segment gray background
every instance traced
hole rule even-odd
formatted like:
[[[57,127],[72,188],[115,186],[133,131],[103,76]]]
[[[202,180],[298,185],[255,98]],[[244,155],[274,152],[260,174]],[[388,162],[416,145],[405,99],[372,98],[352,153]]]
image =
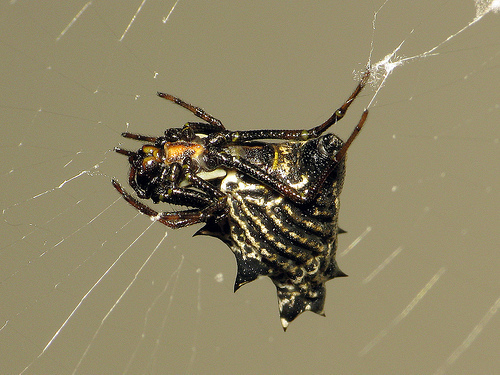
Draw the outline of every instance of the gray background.
[[[267,277],[232,293],[236,262],[227,247],[215,239],[190,237],[196,229],[167,230],[167,237],[138,275],[134,276],[165,234],[165,227],[136,214],[110,186],[111,176],[126,184],[127,166],[125,158],[111,151],[126,130],[155,135],[194,119],[189,113],[154,96],[157,90],[169,92],[206,109],[232,129],[271,128],[307,128],[322,122],[354,89],[353,70],[362,70],[369,56],[373,17],[381,2],[299,1],[180,1],[167,23],[163,22],[174,2],[148,0],[121,42],[119,40],[141,2],[92,2],[64,35],[55,40],[86,3],[82,1],[1,3],[0,16],[1,209],[0,239],[0,373],[41,374],[187,373],[350,374],[425,373],[472,374],[500,374],[499,343],[500,316],[493,314],[499,295],[499,131],[499,16],[491,14],[438,50],[441,55],[418,60],[395,71],[379,94],[364,130],[350,150],[340,223],[349,232],[340,238],[340,254],[370,226],[371,230],[349,253],[339,256],[339,264],[351,277],[329,282],[325,318],[307,312],[294,321],[285,334],[280,327],[274,286]],[[401,54],[409,57],[426,51],[466,25],[476,15],[472,1],[414,1],[393,0],[378,14],[373,61],[378,61],[406,38]],[[368,88],[334,132],[348,136],[374,92]],[[90,289],[116,259],[116,264],[89,294],[45,352],[44,347]],[[367,283],[365,279],[399,248],[399,254]],[[434,285],[412,309],[407,309],[429,281]],[[109,315],[105,316],[135,276],[135,282]]]

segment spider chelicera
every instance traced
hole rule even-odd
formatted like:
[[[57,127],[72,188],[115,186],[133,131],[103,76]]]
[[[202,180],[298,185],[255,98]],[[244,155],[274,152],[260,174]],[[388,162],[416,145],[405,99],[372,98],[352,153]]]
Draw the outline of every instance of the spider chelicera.
[[[203,110],[169,94],[158,93],[159,96],[187,109],[205,122],[188,122],[183,127],[167,129],[162,136],[154,137],[123,132],[123,137],[146,142],[137,152],[115,147],[116,152],[127,156],[130,164],[129,184],[140,199],[150,199],[154,203],[164,202],[191,208],[170,212],[159,212],[131,195],[114,179],[112,184],[128,203],[143,213],[171,228],[178,228],[200,223],[205,225],[194,234],[214,236],[225,242],[235,254],[238,268],[234,290],[260,276],[269,276],[277,288],[281,322],[284,329],[303,311],[309,310],[322,315],[325,297],[325,282],[335,277],[346,276],[336,264],[337,234],[343,232],[338,226],[339,197],[345,174],[345,157],[348,149],[366,121],[368,110],[364,111],[360,120],[345,143],[334,134],[322,134],[332,125],[339,121],[366,84],[370,74],[368,69],[351,95],[324,123],[308,130],[268,130],[228,131],[219,120]]]

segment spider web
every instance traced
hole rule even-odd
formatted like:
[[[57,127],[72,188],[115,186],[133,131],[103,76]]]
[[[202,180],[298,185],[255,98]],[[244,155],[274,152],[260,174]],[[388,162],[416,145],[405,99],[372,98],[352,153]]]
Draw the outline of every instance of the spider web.
[[[397,0],[366,4],[343,2],[253,2],[243,7],[235,2],[171,1],[145,1],[111,6],[103,1],[72,1],[60,6],[11,1],[1,5],[2,143],[0,249],[0,373],[51,373],[372,373],[493,373],[500,368],[498,357],[499,258],[498,76],[498,2],[416,2]],[[329,283],[325,318],[305,313],[283,335],[278,318],[275,291],[269,280],[262,279],[232,294],[235,271],[234,259],[225,245],[214,239],[190,237],[196,228],[171,231],[135,212],[111,188],[110,177],[127,182],[126,160],[112,151],[124,130],[154,135],[192,119],[188,113],[155,97],[158,90],[169,92],[202,107],[232,129],[313,127],[324,120],[350,93],[356,83],[351,77],[363,70],[368,60],[375,67],[373,89],[367,89],[333,131],[346,137],[367,105],[371,109],[367,124],[350,150],[346,184],[342,197],[341,226],[349,232],[340,237],[339,264],[351,277]]]

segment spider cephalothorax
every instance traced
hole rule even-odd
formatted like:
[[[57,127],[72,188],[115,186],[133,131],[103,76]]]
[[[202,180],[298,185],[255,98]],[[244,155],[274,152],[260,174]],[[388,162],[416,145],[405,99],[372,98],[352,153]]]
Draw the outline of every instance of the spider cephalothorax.
[[[170,128],[160,137],[151,137],[123,132],[124,137],[146,142],[137,152],[116,148],[117,152],[128,156],[130,165],[129,183],[139,198],[191,207],[191,209],[171,212],[157,212],[126,192],[119,183],[113,180],[113,185],[132,206],[173,229],[199,223],[206,224],[194,234],[215,236],[225,242],[236,256],[238,269],[234,290],[260,276],[269,276],[277,288],[281,321],[284,328],[301,313],[307,310],[322,314],[325,297],[325,282],[335,277],[346,276],[338,267],[335,258],[337,244],[339,198],[345,174],[345,157],[347,150],[365,122],[368,112],[364,112],[357,126],[345,143],[334,134],[323,134],[325,130],[342,118],[350,105],[365,85],[369,77],[368,70],[347,101],[324,123],[309,130],[275,130],[229,131],[217,120],[204,111],[168,94],[157,93],[161,97],[184,107],[206,122],[189,122],[182,128]],[[272,138],[280,142],[263,142]]]

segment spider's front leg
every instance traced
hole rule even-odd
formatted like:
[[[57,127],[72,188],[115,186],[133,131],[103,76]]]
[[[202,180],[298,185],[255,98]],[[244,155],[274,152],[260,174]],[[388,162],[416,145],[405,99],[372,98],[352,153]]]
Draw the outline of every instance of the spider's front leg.
[[[173,163],[161,173],[161,175],[153,179],[150,184],[150,198],[156,203],[163,202],[180,205],[195,207],[195,209],[169,212],[159,212],[151,208],[135,198],[130,194],[116,181],[112,179],[112,184],[128,203],[141,212],[169,227],[175,229],[199,223],[207,222],[210,219],[219,220],[226,214],[225,209],[225,202],[226,196],[206,181],[197,176],[192,165],[190,158],[186,158],[182,165],[178,163]],[[135,186],[134,191],[139,192],[145,190],[138,187],[134,178],[134,183],[130,186]],[[199,190],[194,190],[189,187],[181,187],[182,182],[186,182],[191,186],[195,187]],[[131,176],[137,172],[132,166],[131,171]]]
[[[151,197],[152,200],[156,203],[160,201],[162,202],[199,208],[208,212],[214,212],[221,209],[225,200],[226,195],[216,188],[209,182],[198,176],[190,157],[186,157],[183,161],[182,165],[178,163],[173,163],[166,171],[159,180]],[[192,189],[193,186],[196,190]]]
[[[206,222],[216,209],[214,205],[206,207],[203,209],[198,209],[168,212],[159,212],[139,201],[127,192],[116,180],[112,180],[112,183],[115,188],[123,197],[128,203],[142,213],[149,216],[154,220],[158,221],[167,226],[174,229],[196,224]],[[172,197],[177,194],[179,193],[173,193]]]

